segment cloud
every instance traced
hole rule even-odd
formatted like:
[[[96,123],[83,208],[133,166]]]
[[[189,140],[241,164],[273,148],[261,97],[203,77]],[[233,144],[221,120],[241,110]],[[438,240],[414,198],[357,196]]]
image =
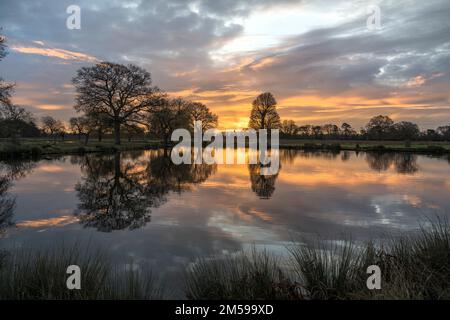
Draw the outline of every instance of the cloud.
[[[337,122],[344,118],[351,119],[356,127],[364,124],[371,115],[384,113],[416,120],[423,126],[434,126],[450,121],[449,113],[444,110],[450,106],[448,91],[450,83],[450,2],[443,0],[434,0],[420,3],[410,0],[382,0],[375,2],[381,7],[382,29],[377,31],[366,30],[366,1],[311,1],[239,0],[217,1],[196,0],[110,1],[79,0],[82,15],[81,30],[69,30],[65,27],[66,9],[70,1],[39,0],[31,2],[5,0],[0,3],[0,19],[8,39],[17,46],[2,63],[2,76],[6,79],[29,85],[28,89],[17,88],[15,98],[24,101],[35,110],[41,105],[63,106],[65,110],[45,110],[66,117],[73,115],[73,87],[61,87],[62,83],[68,84],[78,68],[100,60],[110,60],[122,63],[134,63],[149,70],[152,74],[155,84],[175,95],[179,94],[203,101],[219,114],[221,127],[246,124],[252,100],[259,92],[272,91],[279,100],[281,117],[292,117],[297,121]],[[299,30],[285,29],[283,22],[272,21],[273,32],[266,25],[264,33],[258,34],[258,26],[264,26],[262,17],[279,14],[281,9],[290,11],[311,13],[315,21],[305,21]],[[276,39],[265,47],[242,46],[250,41],[262,37]],[[47,93],[59,91],[58,97]],[[256,20],[260,25],[248,26]],[[224,50],[232,45],[233,50]]]
[[[75,52],[67,50],[54,48],[47,48],[29,47],[13,45],[11,48],[14,51],[27,54],[33,54],[40,55],[48,57],[52,57],[64,60],[83,61],[87,62],[91,62],[95,63],[100,61],[98,59],[92,56],[83,53]],[[42,41],[40,45],[44,45]]]

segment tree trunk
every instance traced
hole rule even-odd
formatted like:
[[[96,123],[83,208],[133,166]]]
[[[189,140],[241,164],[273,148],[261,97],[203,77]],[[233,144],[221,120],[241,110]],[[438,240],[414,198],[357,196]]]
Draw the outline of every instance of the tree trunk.
[[[120,133],[120,122],[118,121],[114,121],[114,129],[115,143],[116,145],[120,145],[121,144]]]
[[[119,152],[116,152],[114,156],[114,174],[115,186],[116,188],[120,185],[121,169],[121,165],[120,167],[121,161],[121,157]]]
[[[99,129],[98,130],[98,141],[101,142],[102,140],[102,135],[103,133],[101,128]]]
[[[85,145],[89,144],[88,143],[89,138],[89,134],[86,134],[85,137]]]

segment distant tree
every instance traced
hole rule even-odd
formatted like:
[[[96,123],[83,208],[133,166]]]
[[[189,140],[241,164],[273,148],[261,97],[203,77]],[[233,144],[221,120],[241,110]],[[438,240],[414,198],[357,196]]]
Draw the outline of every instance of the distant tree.
[[[286,135],[288,136],[292,136],[296,135],[298,131],[298,127],[293,120],[283,120],[281,124],[281,133]]]
[[[136,124],[128,124],[124,126],[122,130],[125,134],[128,140],[128,142],[131,142],[132,138],[140,136],[143,137],[145,133],[145,129],[140,126]]]
[[[326,124],[322,126],[322,133],[327,136],[330,137],[334,137],[334,138],[338,136],[339,134],[339,129],[337,125],[333,124]]]
[[[437,128],[437,131],[438,133],[442,138],[443,139],[447,141],[450,141],[450,125],[446,126],[441,126]]]
[[[87,114],[100,114],[104,115],[110,119],[113,125],[114,131],[115,143],[120,145],[120,130],[123,125],[131,123],[137,123],[142,122],[143,112],[148,110],[151,106],[156,93],[160,91],[157,88],[152,86],[152,82],[150,73],[143,69],[134,65],[122,65],[109,62],[102,62],[90,67],[84,67],[78,70],[77,75],[73,80],[77,93],[75,109],[78,111],[83,111]]]
[[[69,123],[70,129],[72,133],[77,135],[79,140],[81,140],[81,137],[85,134],[86,130],[86,124],[85,122],[86,118],[84,117],[73,117],[69,119]]]
[[[380,116],[373,117],[366,126],[366,131],[369,138],[376,139],[383,139],[390,138],[390,135],[392,132],[394,121],[387,116],[379,115]]]
[[[421,134],[421,137],[425,140],[439,140],[439,135],[437,131],[433,129],[426,129],[428,130],[424,130]]]
[[[172,133],[175,129],[182,128],[188,129],[189,123],[188,125],[189,113],[189,104],[184,103],[182,99],[169,99],[165,98],[158,101],[160,102],[154,105],[152,111],[149,115],[148,124],[151,133],[159,137],[163,140],[165,148],[167,147]]]
[[[0,111],[2,115],[3,118],[7,120],[18,120],[26,122],[30,122],[34,121],[32,114],[24,108],[20,106],[11,104],[5,104],[1,106],[0,107]]]
[[[299,126],[298,129],[298,135],[305,137],[307,137],[311,136],[312,132],[312,126],[310,125],[306,125],[302,126]]]
[[[270,92],[266,92],[259,95],[253,102],[250,117],[249,123],[248,127],[256,130],[261,129],[279,129],[281,124],[280,122],[280,118],[276,109],[277,102],[274,97]]]
[[[395,123],[392,128],[393,134],[396,139],[405,140],[414,140],[418,138],[420,134],[420,131],[418,125],[410,122],[402,121],[401,122]]]
[[[1,127],[0,132],[0,136],[14,139],[20,136],[23,137],[35,137],[39,135],[39,131],[34,122],[33,116],[30,112],[19,106],[11,104],[5,104],[0,106],[0,110],[2,117],[0,120]]]
[[[320,138],[322,134],[322,127],[320,126],[314,126],[311,128],[312,134],[314,137],[315,138]]]
[[[350,124],[346,123],[342,123],[341,128],[341,132],[343,136],[347,138],[351,136],[353,136],[357,133],[355,131]]]
[[[110,117],[101,113],[95,113],[91,112],[91,113],[86,114],[86,117],[89,121],[89,125],[92,130],[90,131],[92,132],[96,132],[98,141],[100,141],[101,142],[105,134],[112,133],[113,123]]]
[[[75,134],[77,135],[80,141],[83,135],[85,138],[85,146],[86,144],[87,146],[91,133],[97,129],[95,120],[86,116],[82,116],[84,117],[76,117],[70,118],[69,123],[70,130]]]
[[[0,137],[5,138],[11,138],[14,140],[19,137],[37,137],[40,135],[40,131],[34,122],[27,122],[20,120],[12,120],[0,119]]]
[[[202,133],[209,129],[217,127],[218,123],[218,116],[210,111],[207,106],[198,102],[194,102],[189,104],[188,108],[189,120],[190,121],[189,125],[192,126],[195,121],[202,121]]]
[[[49,135],[49,136],[53,136],[58,133],[62,130],[63,126],[62,122],[59,120],[57,120],[50,116],[45,116],[41,118],[42,125],[42,129],[43,133]]]

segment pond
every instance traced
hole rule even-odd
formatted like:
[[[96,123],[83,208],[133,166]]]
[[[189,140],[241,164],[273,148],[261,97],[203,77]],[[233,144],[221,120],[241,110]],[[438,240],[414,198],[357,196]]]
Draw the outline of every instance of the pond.
[[[450,170],[449,159],[404,153],[312,152],[288,150],[280,150],[280,172],[273,176],[261,176],[258,165],[175,165],[158,150],[106,155],[95,154],[28,161],[0,162],[0,248],[7,249],[22,247],[44,248],[62,244],[86,242],[91,246],[104,248],[116,263],[149,266],[160,278],[176,287],[183,270],[198,258],[213,255],[231,254],[255,246],[282,254],[288,244],[303,237],[317,237],[330,240],[349,239],[362,240],[386,238],[402,233],[417,230],[423,220],[434,215],[450,215]]]

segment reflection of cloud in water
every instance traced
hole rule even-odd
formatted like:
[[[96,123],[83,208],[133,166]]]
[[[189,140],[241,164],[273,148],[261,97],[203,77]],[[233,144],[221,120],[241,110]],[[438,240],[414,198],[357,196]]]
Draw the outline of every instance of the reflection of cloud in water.
[[[232,253],[254,244],[278,250],[298,235],[320,234],[324,239],[341,239],[348,233],[355,239],[366,239],[371,236],[387,235],[403,230],[415,229],[425,214],[448,213],[448,198],[450,184],[443,178],[449,176],[450,166],[442,160],[423,156],[408,157],[372,155],[352,152],[340,153],[290,151],[281,151],[281,171],[273,181],[260,183],[256,172],[252,172],[248,165],[220,165],[214,168],[186,166],[180,167],[174,166],[155,151],[122,154],[119,161],[113,156],[66,157],[55,162],[44,161],[36,164],[34,169],[8,187],[8,194],[17,197],[14,219],[22,228],[15,229],[0,245],[7,246],[16,243],[51,246],[64,239],[70,241],[88,240],[108,249],[116,260],[126,264],[131,258],[137,263],[148,263],[172,281],[185,264],[200,256],[227,252]],[[57,173],[39,169],[46,165],[55,165],[65,169]],[[72,212],[76,212],[81,224],[70,219]],[[262,200],[256,190],[269,190],[260,193],[269,196]],[[59,187],[51,183],[55,179],[61,183]],[[46,228],[46,233],[38,233],[40,228]],[[117,230],[117,232],[105,233],[96,230],[107,231]],[[103,186],[113,187],[110,193]],[[110,195],[117,201],[109,202]]]

